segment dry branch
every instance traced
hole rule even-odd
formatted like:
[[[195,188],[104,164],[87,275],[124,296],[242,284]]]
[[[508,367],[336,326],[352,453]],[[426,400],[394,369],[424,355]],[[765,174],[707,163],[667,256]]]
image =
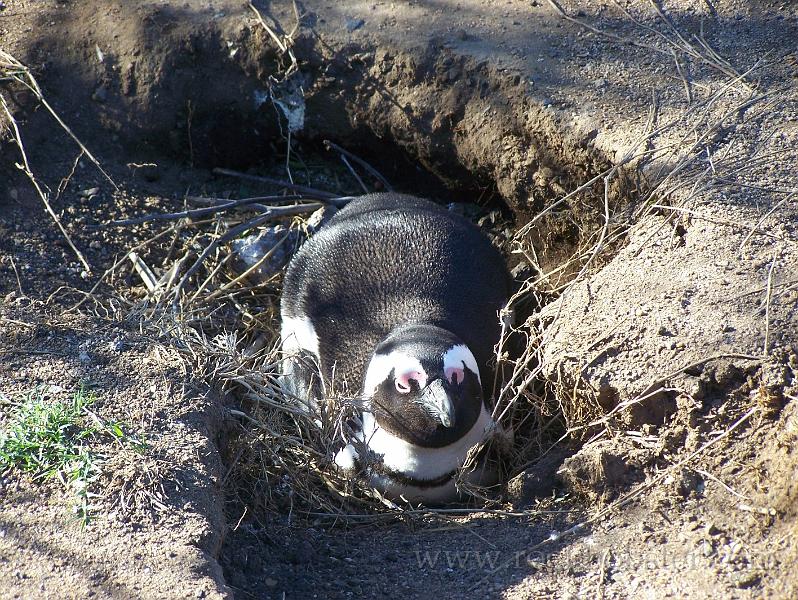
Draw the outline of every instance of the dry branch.
[[[324,145],[329,150],[331,149],[340,153],[344,157],[348,158],[354,161],[366,170],[371,175],[379,181],[380,181],[386,191],[393,192],[393,188],[389,183],[385,177],[381,175],[378,171],[367,162],[329,140],[324,140]]]
[[[23,171],[31,182],[48,213],[56,224],[67,243],[87,271],[91,273],[91,267],[81,251],[76,247],[69,234],[62,224],[59,218],[50,205],[47,194],[43,190],[31,169],[19,129],[17,123],[12,114],[4,97],[0,93],[0,102],[14,132],[14,140],[20,152],[23,161],[22,165],[18,165]]]
[[[24,65],[7,52],[0,50],[0,60],[6,63],[4,69],[11,69],[11,78],[24,86],[30,90],[58,123],[61,127],[73,140],[101,173],[111,184],[115,189],[119,189],[112,178],[108,175],[99,162],[88,149],[64,122],[53,108],[48,103],[30,69]]]
[[[141,224],[156,221],[173,221],[183,219],[188,219],[192,221],[230,210],[248,206],[252,207],[257,206],[258,211],[275,219],[283,217],[312,212],[321,208],[323,204],[316,202],[286,206],[270,206],[259,204],[259,202],[270,197],[259,197],[259,198],[231,201],[211,207],[170,213],[156,213],[130,219],[111,221],[109,225],[119,226]],[[300,196],[296,196],[297,201],[306,199]],[[273,199],[282,199],[282,197],[274,196]]]
[[[315,200],[319,200],[337,207],[343,207],[349,202],[350,198],[346,197],[342,197],[332,192],[328,192],[305,186],[269,177],[248,174],[221,168],[214,168],[213,172],[217,174],[263,183],[291,190]]]

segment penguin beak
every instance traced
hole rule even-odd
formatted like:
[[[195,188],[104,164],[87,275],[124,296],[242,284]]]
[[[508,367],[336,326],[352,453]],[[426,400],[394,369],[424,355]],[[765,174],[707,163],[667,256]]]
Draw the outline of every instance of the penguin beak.
[[[435,379],[421,391],[421,395],[418,401],[422,408],[444,427],[449,428],[453,426],[455,422],[455,415],[454,406],[442,379]]]

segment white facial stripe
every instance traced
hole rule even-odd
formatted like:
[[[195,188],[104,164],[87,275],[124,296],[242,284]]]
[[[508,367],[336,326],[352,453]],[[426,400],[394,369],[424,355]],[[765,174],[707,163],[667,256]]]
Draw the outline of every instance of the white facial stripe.
[[[363,417],[363,430],[357,434],[374,452],[383,456],[383,462],[388,469],[399,472],[409,477],[417,479],[434,479],[461,467],[470,448],[482,441],[493,424],[493,420],[483,406],[478,418],[472,427],[464,436],[447,446],[436,448],[416,446],[393,435],[379,426],[372,413],[364,412]]]
[[[319,344],[318,337],[310,320],[306,319],[283,316],[281,327],[281,339],[282,349],[284,352],[294,354],[301,350],[304,350],[309,352],[319,359]]]
[[[476,361],[472,353],[466,345],[460,344],[451,347],[443,356],[444,372],[449,368],[463,368],[463,364],[476,375],[481,384],[481,379],[479,369]]]
[[[368,366],[364,380],[363,390],[364,394],[368,396],[372,394],[377,386],[388,378],[392,371],[398,374],[413,372],[420,373],[423,381],[418,381],[422,388],[428,378],[426,372],[417,358],[395,351],[387,355],[375,354],[372,358]]]

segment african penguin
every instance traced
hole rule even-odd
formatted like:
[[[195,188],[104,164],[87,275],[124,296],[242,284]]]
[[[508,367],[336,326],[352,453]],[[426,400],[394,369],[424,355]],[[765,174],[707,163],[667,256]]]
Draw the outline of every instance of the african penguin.
[[[491,363],[501,331],[499,315],[509,296],[509,278],[503,259],[484,234],[468,220],[426,200],[390,192],[356,198],[302,246],[291,262],[285,277],[281,305],[281,340],[286,362],[282,379],[285,391],[311,408],[325,395],[323,382],[334,378],[357,393],[363,407],[355,438],[335,456],[336,464],[347,470],[363,464],[361,453],[367,448],[372,459],[368,468],[370,484],[389,497],[429,503],[447,502],[456,498],[454,476],[472,447],[486,439],[494,427],[490,405],[494,377]],[[477,469],[473,478],[484,483],[491,476]]]

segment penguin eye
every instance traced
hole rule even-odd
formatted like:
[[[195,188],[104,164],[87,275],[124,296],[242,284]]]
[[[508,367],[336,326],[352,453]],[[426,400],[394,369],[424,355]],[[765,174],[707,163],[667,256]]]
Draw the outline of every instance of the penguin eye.
[[[464,370],[461,368],[450,367],[445,369],[444,375],[449,382],[453,384],[458,385],[462,383],[464,379]]]
[[[422,387],[426,378],[424,374],[417,371],[409,371],[398,376],[395,380],[395,384],[396,390],[403,394],[409,393],[412,389],[411,382],[415,382],[417,386]]]

